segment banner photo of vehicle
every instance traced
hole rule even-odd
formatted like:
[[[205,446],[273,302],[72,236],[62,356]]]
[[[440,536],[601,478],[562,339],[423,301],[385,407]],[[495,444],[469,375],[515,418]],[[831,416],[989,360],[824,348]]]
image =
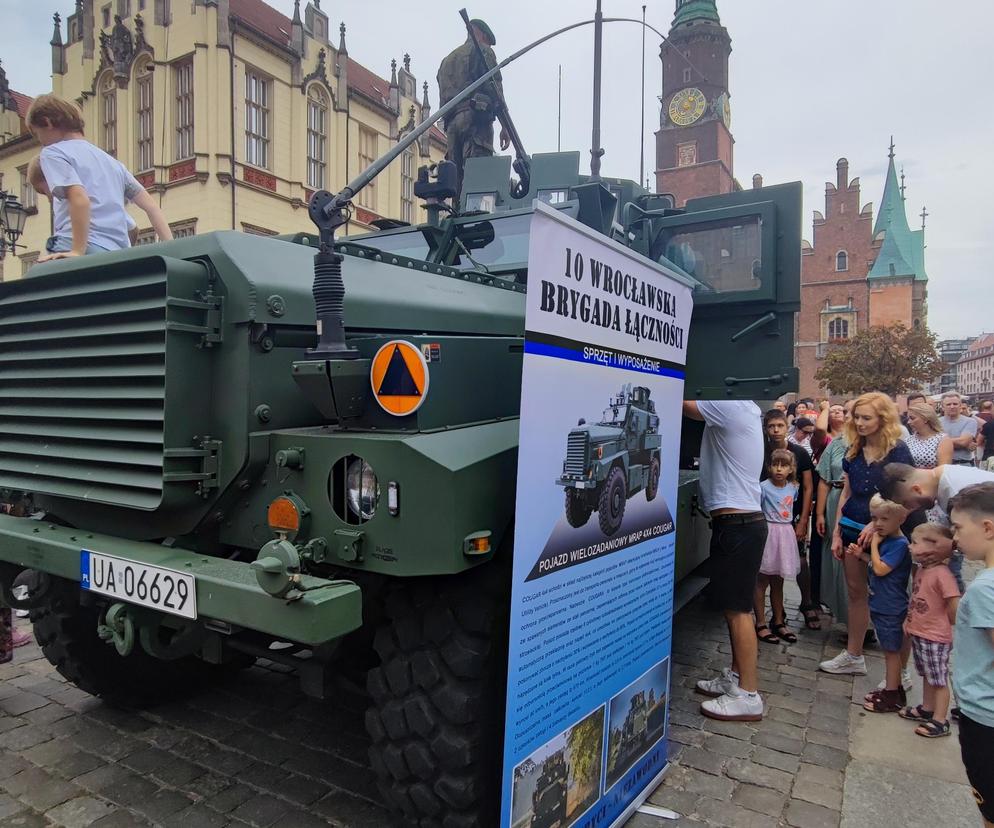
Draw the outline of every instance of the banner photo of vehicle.
[[[531,226],[522,384],[501,819],[502,828],[604,828],[622,823],[648,796],[667,765],[666,738],[675,557],[674,509],[677,493],[681,409],[692,294],[686,278],[644,258],[548,206],[537,203]]]

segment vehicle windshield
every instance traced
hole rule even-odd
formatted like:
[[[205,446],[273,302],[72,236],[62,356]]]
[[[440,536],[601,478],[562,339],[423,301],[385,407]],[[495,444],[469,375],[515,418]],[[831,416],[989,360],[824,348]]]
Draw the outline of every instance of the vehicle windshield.
[[[628,405],[614,405],[605,409],[601,423],[605,425],[623,425],[627,417]]]
[[[468,250],[459,249],[459,256],[454,266],[460,270],[476,269],[478,264],[497,269],[508,266],[526,264],[528,259],[529,232],[532,213],[526,213],[470,222],[460,225],[456,232],[456,236]],[[488,237],[490,240],[480,246],[477,240]]]
[[[368,234],[348,238],[347,241],[368,247],[374,248],[383,252],[395,254],[422,261],[427,260],[430,250],[428,242],[421,230],[415,228],[407,231],[380,235],[374,234]]]
[[[762,222],[759,216],[740,216],[733,219],[724,219],[703,223],[687,228],[663,229],[654,241],[651,255],[657,262],[670,262],[699,283],[694,290],[703,293],[720,293],[757,290],[761,285],[762,263]]]

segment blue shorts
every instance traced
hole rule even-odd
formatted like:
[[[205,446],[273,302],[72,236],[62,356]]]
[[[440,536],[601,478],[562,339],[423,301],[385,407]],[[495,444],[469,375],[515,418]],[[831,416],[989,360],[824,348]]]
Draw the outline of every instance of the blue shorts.
[[[904,641],[904,632],[903,627],[907,614],[903,613],[898,615],[877,613],[871,607],[870,614],[872,623],[875,630],[881,648],[886,652],[899,652],[902,648]]]
[[[71,237],[57,236],[52,236],[47,239],[45,247],[48,253],[64,252],[68,252],[72,250],[72,241]],[[103,252],[107,252],[107,249],[88,242],[86,254],[91,254]]]

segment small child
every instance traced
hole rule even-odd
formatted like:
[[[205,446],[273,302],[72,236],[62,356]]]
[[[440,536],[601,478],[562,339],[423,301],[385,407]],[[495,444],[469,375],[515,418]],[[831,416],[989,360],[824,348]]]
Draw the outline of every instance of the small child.
[[[768,528],[768,532],[755,592],[756,635],[760,641],[773,644],[781,642],[795,643],[797,638],[787,625],[784,604],[784,578],[796,578],[801,567],[795,530],[793,525],[794,503],[798,495],[797,466],[794,453],[787,449],[773,449],[768,468],[768,478],[761,483],[762,505]],[[765,620],[765,597],[769,589],[772,615],[769,625]]]
[[[54,234],[45,247],[49,254],[38,258],[39,262],[60,258],[129,247],[125,201],[133,201],[146,212],[159,238],[166,241],[172,237],[164,215],[145,190],[121,163],[86,140],[83,133],[84,123],[80,112],[74,105],[47,93],[35,99],[29,108],[25,119],[30,132],[44,146],[40,156],[40,168],[53,201]]]
[[[871,522],[874,528],[869,556],[857,543],[850,544],[846,552],[869,563],[869,605],[871,618],[880,646],[885,651],[886,674],[886,688],[869,693],[864,704],[865,710],[882,713],[899,712],[906,704],[906,693],[901,683],[902,651],[904,644],[903,626],[908,610],[908,583],[911,571],[911,559],[907,540],[901,532],[901,527],[908,514],[904,507],[875,494],[870,501]]]
[[[960,709],[959,732],[962,759],[986,827],[994,826],[994,482],[965,486],[949,503],[953,533],[957,546],[967,559],[982,562],[985,567],[968,587],[959,604],[954,634],[957,655],[953,671],[953,683]]]
[[[928,739],[950,735],[948,716],[950,700],[948,681],[949,663],[953,640],[952,624],[955,620],[960,594],[956,581],[947,563],[953,552],[953,535],[947,527],[925,522],[914,529],[911,540],[911,555],[918,565],[915,573],[907,620],[903,629],[910,638],[917,673],[924,678],[923,703],[913,707],[906,707],[899,712],[900,717],[920,723],[914,733]]]

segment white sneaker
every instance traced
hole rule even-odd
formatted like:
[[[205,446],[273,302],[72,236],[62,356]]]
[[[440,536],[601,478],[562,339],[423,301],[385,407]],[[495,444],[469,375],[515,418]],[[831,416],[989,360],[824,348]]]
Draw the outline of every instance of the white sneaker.
[[[864,656],[852,656],[847,650],[843,650],[839,655],[832,659],[820,663],[818,668],[822,671],[833,674],[866,675],[867,671]]]
[[[910,692],[913,688],[911,675],[908,668],[903,668],[901,675],[901,683],[903,688],[906,692]],[[886,677],[877,686],[876,690],[882,690],[886,689]]]
[[[715,678],[706,680],[699,680],[696,684],[696,691],[701,694],[713,697],[718,697],[727,694],[734,688],[738,688],[738,680],[730,668],[724,668],[719,676]]]
[[[736,687],[731,692],[701,703],[700,708],[702,714],[709,718],[726,721],[762,721],[764,709],[762,699],[758,693],[750,694]]]

